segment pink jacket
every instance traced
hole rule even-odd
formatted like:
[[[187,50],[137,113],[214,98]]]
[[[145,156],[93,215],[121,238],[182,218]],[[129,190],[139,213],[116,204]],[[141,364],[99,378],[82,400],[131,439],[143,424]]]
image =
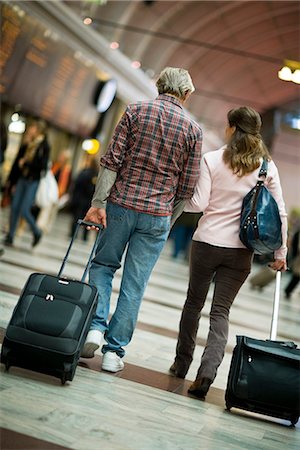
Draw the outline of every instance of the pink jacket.
[[[226,147],[225,146],[218,150],[206,153],[201,160],[200,175],[192,199],[187,202],[184,211],[189,212],[203,212],[204,214],[198,222],[198,226],[193,236],[193,240],[204,242],[217,246],[235,248],[245,248],[239,238],[240,215],[243,199],[255,184],[258,178],[259,168],[250,174],[240,177],[233,174],[231,169],[223,162],[223,153]],[[275,259],[285,259],[287,252],[287,218],[278,171],[274,162],[270,161],[268,165],[268,172],[265,184],[277,202],[279,209],[282,222],[282,237],[283,243],[282,247],[275,252]]]

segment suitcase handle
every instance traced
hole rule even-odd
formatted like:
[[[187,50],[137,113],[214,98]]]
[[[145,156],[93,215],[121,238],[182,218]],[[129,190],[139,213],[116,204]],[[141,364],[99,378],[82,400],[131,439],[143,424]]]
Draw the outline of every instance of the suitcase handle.
[[[270,340],[276,340],[279,310],[280,293],[281,275],[281,271],[277,271],[276,274],[276,280],[274,296],[273,310],[272,317],[271,327],[270,336]]]
[[[103,227],[102,225],[96,223],[85,221],[81,219],[78,219],[76,228],[73,235],[65,256],[62,262],[62,264],[58,273],[58,276],[60,279],[65,265],[67,261],[68,257],[74,241],[76,239],[80,226],[84,225],[85,226],[95,226],[99,231],[104,228]],[[82,276],[81,281],[84,282],[90,267],[92,259],[93,258],[100,239],[100,233],[97,233],[97,235],[94,244],[90,253],[89,258]]]
[[[297,347],[297,346],[294,342],[290,341],[280,341],[276,340],[276,343],[279,344],[284,347],[291,349],[296,349]],[[271,340],[269,339],[265,340],[271,342]]]

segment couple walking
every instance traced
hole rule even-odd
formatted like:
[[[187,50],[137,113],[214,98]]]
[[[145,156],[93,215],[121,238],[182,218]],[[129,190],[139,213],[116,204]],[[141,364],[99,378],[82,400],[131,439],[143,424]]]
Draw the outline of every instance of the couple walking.
[[[168,237],[172,225],[183,210],[191,212],[204,212],[193,237],[190,266],[190,278],[186,301],[182,312],[175,360],[170,369],[170,373],[181,378],[185,377],[192,361],[200,317],[211,281],[214,276],[215,286],[210,314],[210,329],[196,379],[188,391],[200,398],[204,398],[216,374],[223,357],[228,335],[228,319],[230,307],[238,292],[250,272],[252,253],[243,246],[238,236],[240,213],[243,198],[256,182],[262,158],[268,158],[270,162],[266,183],[278,203],[283,225],[283,245],[276,253],[272,268],[285,270],[286,266],[286,216],[277,169],[260,136],[261,119],[258,113],[249,107],[242,107],[229,112],[226,128],[226,145],[217,151],[206,153],[201,160],[202,130],[188,115],[183,106],[195,89],[189,74],[185,69],[168,67],[162,71],[157,81],[158,97],[154,100],[129,105],[116,128],[107,152],[100,160],[101,166],[91,206],[84,220],[102,224],[104,228],[97,251],[90,270],[89,282],[97,288],[99,295],[98,306],[82,352],[82,357],[93,357],[95,352],[102,344],[102,369],[113,372],[123,369],[124,348],[131,340],[136,324],[141,301],[152,270]],[[125,252],[122,280],[115,310],[109,320],[110,299],[114,274],[121,266],[122,257]]]

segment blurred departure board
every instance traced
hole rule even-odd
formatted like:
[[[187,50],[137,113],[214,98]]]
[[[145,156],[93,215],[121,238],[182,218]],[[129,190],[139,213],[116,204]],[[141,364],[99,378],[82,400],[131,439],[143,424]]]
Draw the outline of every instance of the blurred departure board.
[[[0,93],[4,101],[12,105],[21,104],[22,110],[43,118],[49,122],[76,134],[87,137],[96,125],[99,115],[93,102],[94,91],[98,81],[95,68],[86,66],[84,62],[56,35],[41,24],[34,18],[8,4],[2,4],[1,8],[2,22],[2,33],[0,57]]]

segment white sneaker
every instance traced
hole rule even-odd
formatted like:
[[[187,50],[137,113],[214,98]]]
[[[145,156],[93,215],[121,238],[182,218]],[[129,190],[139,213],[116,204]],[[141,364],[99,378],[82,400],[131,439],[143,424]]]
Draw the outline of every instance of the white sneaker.
[[[124,366],[124,364],[122,360],[115,352],[109,352],[111,351],[107,352],[103,355],[102,364],[102,369],[106,371],[113,372],[117,372],[123,370]]]
[[[93,358],[94,356],[94,352],[100,347],[103,335],[103,333],[99,330],[90,330],[88,333],[85,343],[81,352],[81,357],[86,358]]]

